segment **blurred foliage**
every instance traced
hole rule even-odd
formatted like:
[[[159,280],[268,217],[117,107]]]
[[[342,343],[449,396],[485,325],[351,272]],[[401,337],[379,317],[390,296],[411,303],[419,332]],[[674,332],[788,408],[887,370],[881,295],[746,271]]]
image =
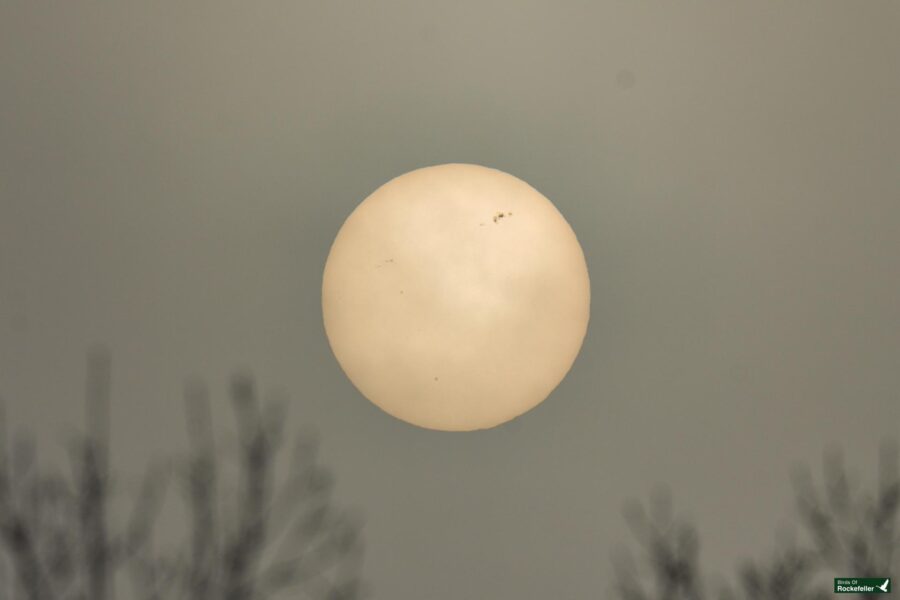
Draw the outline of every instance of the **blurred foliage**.
[[[287,477],[276,477],[276,459],[285,452],[285,403],[260,401],[250,377],[234,377],[230,391],[236,427],[236,447],[233,456],[216,445],[207,390],[200,384],[189,385],[185,394],[190,448],[185,455],[160,460],[147,468],[128,518],[119,527],[111,524],[112,481],[109,465],[110,362],[106,351],[95,351],[88,360],[86,431],[71,443],[72,473],[38,469],[34,440],[29,435],[6,436],[4,415],[0,414],[0,541],[6,556],[6,582],[0,582],[0,596],[28,600],[106,600],[116,597],[116,587],[128,589],[122,596],[150,600],[186,599],[258,600],[300,595],[313,600],[359,600],[369,595],[360,578],[363,551],[361,517],[336,507],[332,499],[334,475],[317,461],[318,440],[312,432],[302,432],[293,443]],[[156,551],[153,537],[168,490],[173,487],[180,490],[189,516],[184,542],[173,551]],[[224,476],[229,459],[237,463],[236,482]],[[116,585],[127,577],[132,585]]]
[[[614,556],[615,595],[624,600],[704,600],[711,597],[721,600],[817,600],[832,596],[833,577],[890,577],[900,565],[900,538],[897,531],[898,511],[900,507],[900,477],[897,443],[885,442],[880,448],[878,481],[875,490],[860,489],[846,469],[841,451],[835,447],[827,450],[824,457],[821,483],[817,483],[809,468],[797,468],[793,477],[798,520],[804,534],[802,542],[792,541],[764,560],[745,562],[738,567],[734,584],[722,586],[713,593],[705,589],[697,530],[689,520],[673,517],[671,493],[662,488],[651,497],[646,510],[641,502],[628,502],[624,515],[639,549],[637,556],[629,549],[623,549]]]

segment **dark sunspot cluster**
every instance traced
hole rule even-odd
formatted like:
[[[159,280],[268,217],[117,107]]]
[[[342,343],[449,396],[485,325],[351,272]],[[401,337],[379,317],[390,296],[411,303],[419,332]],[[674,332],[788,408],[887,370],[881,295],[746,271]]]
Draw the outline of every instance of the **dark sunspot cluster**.
[[[498,223],[500,219],[502,219],[506,217],[511,217],[513,213],[511,212],[497,212],[493,217],[493,221],[495,224]]]

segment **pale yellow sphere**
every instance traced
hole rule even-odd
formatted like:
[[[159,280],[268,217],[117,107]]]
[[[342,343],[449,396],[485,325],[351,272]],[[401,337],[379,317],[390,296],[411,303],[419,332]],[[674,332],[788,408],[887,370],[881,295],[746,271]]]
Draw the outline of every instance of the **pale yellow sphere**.
[[[589,319],[590,285],[584,254],[570,225],[547,198],[523,181],[499,170],[468,164],[448,164],[413,170],[382,185],[351,213],[336,236],[325,265],[322,292],[324,327],[332,349],[345,374],[365,397],[395,418],[429,429],[461,431],[494,427],[527,411],[546,399],[569,371],[582,345]]]

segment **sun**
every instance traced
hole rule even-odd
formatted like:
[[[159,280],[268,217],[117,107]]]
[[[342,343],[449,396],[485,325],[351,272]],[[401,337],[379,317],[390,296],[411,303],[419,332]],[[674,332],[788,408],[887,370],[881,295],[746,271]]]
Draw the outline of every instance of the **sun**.
[[[411,424],[435,430],[464,431],[494,427],[523,413],[545,400],[567,374],[579,352],[587,330],[590,308],[590,283],[584,254],[570,225],[551,202],[527,183],[502,171],[470,164],[446,164],[413,170],[384,184],[357,206],[338,231],[323,270],[322,303],[325,332],[338,363],[359,392],[384,411]]]

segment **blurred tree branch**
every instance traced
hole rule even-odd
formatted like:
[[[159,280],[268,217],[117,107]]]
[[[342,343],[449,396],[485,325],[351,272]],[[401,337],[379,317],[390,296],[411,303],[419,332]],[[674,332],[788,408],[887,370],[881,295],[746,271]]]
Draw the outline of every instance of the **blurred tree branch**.
[[[638,562],[629,551],[624,550],[616,557],[615,588],[619,596],[625,600],[648,600],[657,598],[667,600],[700,600],[705,597],[699,567],[699,543],[696,531],[691,522],[673,515],[671,494],[667,488],[659,488],[652,496],[647,510],[640,502],[630,502],[625,507],[624,516],[634,537],[643,552]]]
[[[109,600],[117,595],[114,584],[120,571],[130,573],[132,596],[149,600],[187,599],[257,600],[275,598],[290,590],[316,600],[360,600],[368,595],[360,579],[362,555],[361,520],[334,506],[332,473],[316,462],[317,439],[306,432],[296,440],[290,473],[283,482],[276,477],[276,460],[283,450],[284,402],[260,403],[251,377],[234,377],[230,391],[237,432],[237,479],[232,490],[222,476],[222,455],[215,443],[207,388],[197,383],[188,385],[184,396],[190,446],[186,456],[154,462],[145,472],[134,504],[122,528],[111,527],[109,515],[113,494],[109,457],[110,360],[107,352],[99,349],[88,356],[86,432],[69,448],[73,463],[73,477],[38,470],[34,441],[28,436],[16,436],[9,445],[4,416],[0,411],[0,541],[14,576],[13,597],[28,600]],[[159,520],[169,482],[174,478],[182,484],[188,517],[187,536],[181,548],[161,554],[154,549],[153,532]]]
[[[835,571],[843,570],[859,577],[878,577],[890,572],[894,566],[900,539],[897,535],[897,518],[900,505],[900,477],[898,473],[898,449],[895,442],[883,443],[879,455],[879,475],[877,487],[874,491],[859,490],[851,481],[846,470],[841,452],[834,447],[826,451],[823,463],[823,483],[820,490],[807,469],[798,469],[794,475],[797,507],[801,521],[809,535],[813,549],[823,564]]]
[[[879,452],[878,482],[875,491],[861,490],[853,483],[845,468],[841,451],[829,448],[824,455],[822,484],[818,486],[808,468],[796,469],[793,479],[798,517],[807,537],[803,544],[792,543],[764,561],[747,561],[738,567],[736,586],[726,585],[714,594],[722,600],[819,600],[831,595],[830,582],[833,577],[886,577],[897,571],[900,543],[896,526],[900,509],[900,471],[898,467],[898,448],[896,442],[885,442]],[[695,528],[690,522],[672,517],[671,495],[664,489],[651,498],[648,511],[640,502],[627,503],[625,517],[635,540],[642,551],[637,560],[628,549],[614,556],[615,594],[624,600],[703,600],[705,596],[702,570],[699,563],[699,543]]]

